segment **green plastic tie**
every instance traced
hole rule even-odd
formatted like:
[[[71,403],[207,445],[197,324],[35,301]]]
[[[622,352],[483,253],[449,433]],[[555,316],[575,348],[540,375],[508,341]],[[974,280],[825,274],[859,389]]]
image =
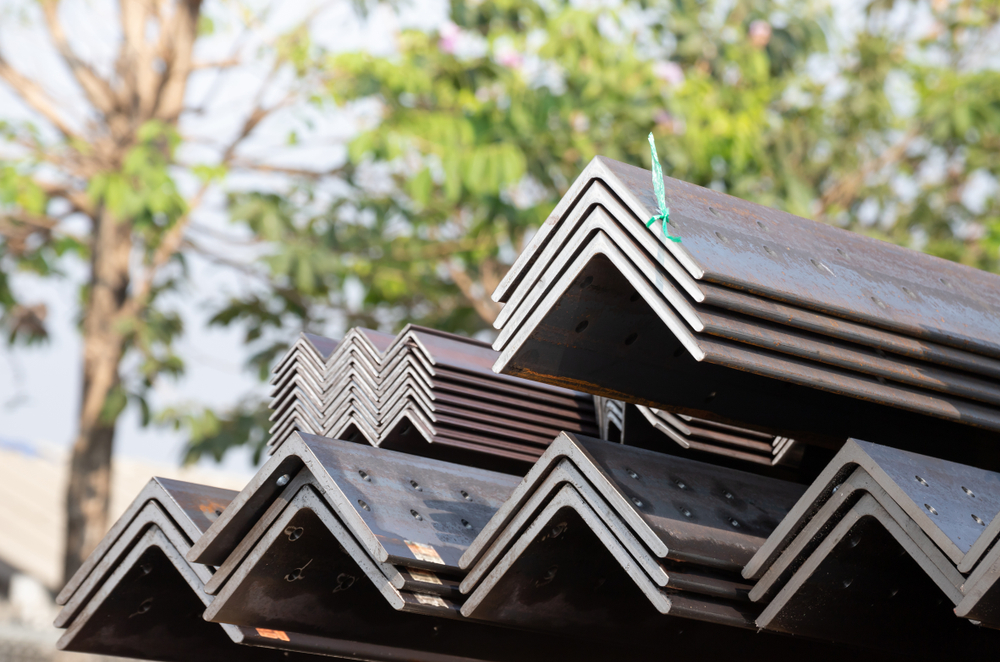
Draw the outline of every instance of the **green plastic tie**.
[[[681,242],[681,238],[670,235],[667,231],[667,225],[669,222],[669,215],[670,211],[666,204],[663,175],[656,150],[653,134],[651,132],[648,137],[651,151],[653,188],[659,205],[659,214],[655,215],[645,224],[648,229],[658,220],[662,221],[661,225],[663,236],[668,239],[675,242]]]

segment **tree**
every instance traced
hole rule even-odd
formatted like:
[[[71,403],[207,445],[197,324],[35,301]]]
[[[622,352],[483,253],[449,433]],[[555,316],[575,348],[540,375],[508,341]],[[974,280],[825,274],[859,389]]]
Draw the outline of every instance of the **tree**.
[[[0,52],[0,81],[23,103],[31,118],[25,122],[8,115],[0,125],[5,155],[0,162],[0,304],[9,341],[44,339],[44,304],[19,301],[9,275],[21,269],[58,277],[63,262],[75,255],[89,265],[81,300],[83,385],[66,500],[67,518],[65,573],[68,579],[107,530],[110,464],[117,419],[130,399],[149,417],[145,394],[159,377],[181,374],[183,363],[173,350],[173,341],[183,331],[181,318],[158,305],[158,297],[184,279],[185,256],[198,248],[187,232],[195,212],[215,184],[232,169],[276,170],[241,156],[240,148],[268,117],[300,96],[309,85],[304,76],[292,84],[274,85],[279,74],[294,64],[296,53],[309,36],[300,25],[272,42],[264,42],[256,32],[267,16],[236,5],[213,5],[209,16],[199,0],[122,0],[116,8],[119,32],[116,53],[109,63],[84,59],[57,0],[44,0],[25,9],[28,19],[43,31],[76,89],[57,91],[54,81],[30,78],[12,62],[13,53]],[[211,99],[191,99],[190,82],[196,76],[213,76],[212,93],[225,85],[225,74],[248,64],[268,67],[270,72],[255,99],[234,119],[231,136],[197,141],[207,157],[193,164],[178,157],[179,148],[195,139],[182,135],[188,118],[212,110]],[[240,32],[230,56],[220,61],[198,61],[198,45],[218,22]],[[136,368],[122,373],[128,357]]]

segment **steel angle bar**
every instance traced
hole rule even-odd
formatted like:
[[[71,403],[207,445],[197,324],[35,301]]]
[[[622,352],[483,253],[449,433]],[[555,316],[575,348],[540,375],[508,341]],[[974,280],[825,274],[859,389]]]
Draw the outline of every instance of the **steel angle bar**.
[[[576,431],[586,428],[597,428],[597,422],[594,416],[584,416],[582,411],[545,406],[535,406],[531,403],[524,403],[516,398],[497,397],[486,394],[481,399],[474,391],[471,397],[460,397],[444,392],[436,392],[434,401],[437,406],[442,406],[501,414],[509,418],[519,418],[533,422],[560,426],[560,428]]]
[[[363,643],[383,643],[389,638],[417,651],[493,660],[543,660],[559,653],[582,659],[606,659],[610,651],[585,647],[578,643],[556,637],[532,635],[458,619],[455,606],[439,596],[405,594],[393,589],[375,566],[373,560],[310,487],[300,492],[267,532],[206,611],[205,618],[279,630],[294,629],[303,633],[337,638],[346,636]],[[423,613],[406,612],[402,609],[418,610]]]
[[[235,495],[233,491],[164,478],[152,478],[130,504],[79,568],[69,579],[56,598],[56,604],[65,605],[87,580],[111,549],[150,502],[157,504],[180,529],[188,540],[196,540],[211,523],[220,516]]]
[[[956,569],[954,565],[885,491],[862,468],[856,468],[848,479],[835,488],[835,492],[764,574],[749,594],[751,599],[758,602],[770,599],[785,585],[796,571],[823,540],[825,535],[865,496],[871,496],[900,529],[914,542],[926,557],[929,564],[926,568],[928,575],[947,597],[956,605],[963,599],[962,589],[965,579]]]
[[[498,317],[495,326],[502,329],[494,345],[495,349],[502,350],[565,266],[567,261],[591,234],[599,230],[604,231],[635,263],[648,262],[647,277],[657,283],[652,273],[661,272],[661,279],[678,282],[676,297],[693,299],[677,309],[696,331],[703,330],[714,335],[766,347],[772,347],[786,353],[922,387],[993,403],[1000,402],[1000,391],[992,381],[984,381],[963,373],[929,364],[913,363],[904,358],[886,355],[883,344],[868,342],[860,346],[828,339],[842,324],[841,320],[827,319],[825,327],[815,329],[821,336],[811,336],[789,327],[786,319],[773,319],[777,326],[706,307],[703,303],[711,303],[687,274],[664,250],[661,242],[608,194],[604,198],[589,199],[592,206],[579,206],[571,219],[566,220]],[[720,301],[736,313],[755,310],[762,306],[741,299],[757,299],[752,294],[729,292]],[[591,192],[602,188],[599,184],[589,188],[587,197],[592,197]],[[794,310],[782,311],[791,316]]]
[[[612,224],[607,228],[581,234],[573,239],[580,247],[567,251],[562,259],[569,262],[540,304],[502,352],[496,368],[501,368],[555,305],[565,297],[567,289],[598,255],[607,258],[634,283],[642,280],[648,287],[636,289],[642,294],[655,291],[652,299],[643,296],[696,359],[768,376],[823,388],[847,396],[869,399],[892,406],[921,412],[925,411],[946,419],[968,420],[971,424],[1000,429],[1000,413],[995,409],[957,398],[975,398],[993,403],[1000,402],[1000,389],[988,382],[961,375],[949,375],[944,370],[881,358],[873,349],[860,351],[839,341],[818,341],[798,332],[759,322],[751,324],[730,313],[698,310],[638,248],[631,240]],[[590,216],[607,219],[607,215],[598,209]],[[591,321],[584,317],[578,324]]]
[[[337,440],[298,434],[285,442],[200,540],[192,561],[220,565],[298,470],[305,465],[316,478],[327,501],[375,560],[400,565],[437,570],[450,566],[457,567],[457,560],[479,530],[516,486],[518,478],[510,476]],[[220,537],[232,524],[233,530]]]
[[[627,447],[569,433],[562,433],[548,448],[462,556],[459,566],[469,569],[502,532],[560,459],[568,458],[655,556],[726,570],[740,570],[795,503],[804,487],[739,471],[636,448]]]
[[[680,243],[665,242],[665,247],[695,279],[717,283],[833,315],[995,357],[1000,356],[1000,341],[995,330],[1000,304],[1000,279],[995,275],[754,204],[665,177],[666,196],[671,200],[671,229],[685,240]],[[656,204],[649,171],[596,156],[606,171],[598,175],[639,219],[652,218]],[[548,233],[532,240],[541,244],[552,235]],[[764,250],[773,243],[781,250]]]
[[[762,628],[800,636],[886,650],[896,655],[915,654],[920,659],[966,656],[981,660],[1000,643],[1000,635],[954,616],[951,604],[928,576],[931,564],[921,550],[885,511],[871,495],[865,495],[830,532],[759,616],[756,624]]]
[[[697,416],[734,422],[805,441],[837,445],[853,434],[881,440],[930,440],[934,434],[961,435],[959,443],[967,449],[996,438],[996,432],[967,427],[993,425],[997,411],[964,403],[960,420],[952,402],[906,388],[881,384],[875,379],[813,364],[756,348],[751,351],[739,345],[716,339],[695,339],[641,274],[623,275],[629,264],[616,247],[602,238],[591,244],[592,260],[583,254],[578,260],[579,271],[565,274],[542,309],[549,312],[522,327],[521,338],[504,350],[495,368],[509,373],[567,385],[601,395]],[[702,348],[712,349],[711,361],[696,362],[697,357],[708,358]],[[894,406],[888,409],[879,404],[884,401]]]
[[[967,578],[963,588],[964,596],[954,610],[957,615],[993,629],[1000,629],[1000,560],[1000,545],[994,544]]]
[[[282,358],[273,368],[272,373],[276,374],[282,371],[287,363],[300,357],[316,365],[324,365],[336,350],[338,343],[334,340],[302,332],[299,337]]]
[[[58,628],[66,628],[86,605],[110,573],[121,564],[122,560],[148,529],[157,528],[177,550],[190,548],[190,541],[182,532],[176,523],[168,517],[155,501],[149,501],[143,507],[115,543],[109,548],[79,588],[66,603],[55,619],[53,624]],[[206,582],[212,575],[211,570],[205,566],[196,565],[191,568],[200,582]]]
[[[873,348],[879,358],[887,350],[910,358],[993,377],[1000,377],[1000,362],[978,355],[888,332],[761,298],[752,294],[703,282],[697,284],[671,256],[657,238],[644,227],[645,219],[636,218],[599,180],[595,180],[567,217],[558,219],[558,228],[552,240],[547,243],[542,256],[532,262],[527,274],[513,291],[495,322],[495,327],[503,329],[494,347],[501,350],[546,289],[535,285],[542,272],[550,268],[555,256],[573,252],[565,246],[577,241],[598,223],[600,215],[591,215],[593,205],[599,205],[610,214],[632,239],[636,240],[651,260],[668,271],[670,275],[695,302],[707,304],[766,320]],[[509,272],[514,274],[520,263],[520,259]],[[905,376],[906,372],[896,367],[894,372]],[[549,224],[557,220],[550,216]],[[588,220],[579,228],[582,219]]]
[[[202,621],[202,612],[210,598],[200,591],[200,581],[159,528],[151,527],[92,597],[57,643],[60,650],[135,658],[182,662],[213,662],[235,656],[250,661],[286,659],[283,653],[268,649],[238,648],[226,631],[234,626],[222,626]]]
[[[462,465],[518,476],[524,475],[541,453],[541,450],[529,449],[514,451],[484,445],[474,437],[456,438],[442,434],[436,435],[429,441],[414,435],[405,436],[392,433],[383,440],[381,448]]]
[[[515,517],[461,582],[462,593],[470,593],[499,560],[513,545],[556,493],[567,483],[571,486],[632,558],[657,586],[730,600],[747,601],[751,586],[741,581],[737,573],[728,574],[703,568],[693,564],[665,562],[654,557],[641,543],[607,503],[575,468],[569,460],[562,459],[519,511]]]
[[[755,438],[767,441],[774,440],[774,435],[760,432],[737,426],[725,424],[710,420],[697,418],[682,414],[675,416],[665,411],[659,411],[658,415],[671,417],[672,421],[675,420],[679,423],[691,423],[698,426],[716,429],[726,431],[732,431],[749,438]]]
[[[325,634],[315,623],[325,614],[317,613],[307,617],[303,610],[316,610],[321,604],[326,608],[325,595],[345,591],[357,581],[367,582],[377,589],[383,600],[393,609],[448,618],[458,617],[459,604],[448,596],[416,593],[395,588],[379,565],[359,545],[324,499],[308,484],[298,490],[217,592],[216,599],[205,611],[205,620],[243,625],[260,624],[269,628],[288,629],[315,634]],[[336,611],[324,615],[329,619]]]
[[[831,496],[834,489],[859,467],[872,477],[963,573],[968,572],[997,537],[1000,524],[996,515],[1000,509],[1000,474],[906,451],[853,439],[848,441],[812,484],[742,572],[746,578],[758,579]]]
[[[759,609],[748,602],[718,600],[681,592],[667,592],[655,585],[637,565],[573,486],[564,484],[462,605],[462,614],[468,618],[506,624],[517,627],[611,639],[636,639],[660,633],[664,614],[735,627],[752,628]]]
[[[210,594],[217,594],[222,587],[243,562],[260,539],[285,510],[295,497],[307,485],[314,496],[319,488],[315,479],[307,469],[303,469],[286,485],[283,491],[267,509],[247,535],[205,583],[205,591]],[[429,571],[424,571],[377,562],[378,568],[394,588],[403,591],[440,595],[454,599],[459,598],[458,580]]]
[[[583,411],[593,410],[588,405],[583,394],[579,396],[567,396],[546,392],[530,387],[531,381],[522,379],[520,384],[511,384],[501,383],[491,379],[458,372],[440,369],[435,371],[435,388],[440,388],[441,383],[452,383],[455,387],[474,388],[480,388],[486,391],[503,395],[519,397],[536,402],[571,408],[577,408]]]
[[[493,425],[500,428],[506,428],[543,435],[549,440],[560,431],[565,430],[582,433],[592,436],[597,432],[596,426],[570,421],[535,415],[526,410],[510,410],[497,405],[491,410],[484,405],[471,408],[437,402],[433,409],[436,415],[481,422]]]

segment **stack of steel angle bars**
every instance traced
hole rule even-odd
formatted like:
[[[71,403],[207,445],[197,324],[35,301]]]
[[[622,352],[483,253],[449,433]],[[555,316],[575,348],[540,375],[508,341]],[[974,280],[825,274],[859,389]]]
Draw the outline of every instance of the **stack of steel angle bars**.
[[[565,433],[556,439],[462,555],[459,565],[468,571],[459,587],[467,597],[460,610],[464,616],[529,629],[627,642],[700,659],[791,659],[792,654],[814,659],[833,653],[804,640],[775,638],[753,632],[761,607],[748,600],[750,585],[741,578],[740,571],[803,492],[802,486],[717,466]]]
[[[296,431],[355,441],[366,441],[371,445],[428,455],[427,441],[443,451],[438,456],[471,464],[494,466],[497,458],[524,465],[534,461],[558,432],[565,430],[595,435],[598,431],[591,396],[557,387],[493,373],[491,367],[498,355],[483,342],[411,325],[395,336],[355,327],[339,343],[304,333],[274,369],[270,450],[274,452]]]
[[[746,426],[809,443],[831,446],[853,436],[888,444],[904,435],[913,445],[950,436],[948,451],[959,455],[983,441],[1000,441],[1000,277],[668,178],[664,180],[670,220],[667,230],[682,241],[664,239],[658,223],[645,226],[657,209],[649,171],[596,156],[526,247],[492,296],[504,305],[495,325],[501,331],[493,347],[501,352],[495,370],[669,411]]]
[[[743,570],[745,578],[757,581],[749,597],[766,605],[756,622],[763,629],[848,643],[881,642],[885,648],[897,651],[902,641],[926,655],[944,657],[967,651],[996,655],[1000,634],[976,625],[1000,629],[1000,590],[995,590],[1000,565],[1000,474],[865,442],[850,440],[809,488]]]
[[[617,651],[633,649],[627,643],[622,647],[509,629],[462,618],[458,560],[475,536],[518,484],[517,477],[296,432],[286,441],[190,550],[188,561],[217,567],[204,589],[215,597],[204,613],[205,620],[329,638],[355,637],[369,644],[392,643],[411,650],[406,660],[498,660],[613,659]],[[383,659],[360,655],[358,659]]]
[[[67,629],[57,644],[61,650],[145,659],[204,662],[228,659],[271,661],[321,658],[304,653],[315,652],[326,656],[351,655],[357,651],[380,652],[395,650],[377,646],[365,647],[353,641],[341,641],[206,622],[201,615],[213,599],[202,589],[213,573],[209,567],[187,562],[183,556],[235,496],[236,492],[159,478],[147,485],[57,597],[57,603],[63,606],[54,625]]]
[[[683,448],[766,466],[774,466],[783,461],[794,446],[794,440],[740,427],[680,414],[673,414],[667,411],[638,405],[632,405],[595,395],[595,403],[602,438],[630,445],[637,445],[631,441],[631,435],[626,433],[626,407],[634,407],[650,427]]]

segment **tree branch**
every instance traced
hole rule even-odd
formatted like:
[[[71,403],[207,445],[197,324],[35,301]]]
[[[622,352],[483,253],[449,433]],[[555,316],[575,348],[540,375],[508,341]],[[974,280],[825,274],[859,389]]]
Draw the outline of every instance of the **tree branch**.
[[[449,261],[447,268],[452,279],[472,305],[481,318],[491,325],[496,318],[500,310],[499,304],[495,303],[488,297],[478,296],[475,292],[475,283],[464,270],[456,266],[453,262]]]
[[[79,139],[78,135],[57,111],[58,104],[46,93],[42,87],[13,68],[6,59],[0,56],[0,77],[8,83],[19,97],[49,122],[67,139]]]
[[[109,83],[102,78],[86,63],[74,53],[69,43],[62,24],[58,14],[59,3],[54,0],[40,2],[50,36],[58,52],[91,103],[98,111],[105,115],[112,113],[115,106],[116,96]]]

